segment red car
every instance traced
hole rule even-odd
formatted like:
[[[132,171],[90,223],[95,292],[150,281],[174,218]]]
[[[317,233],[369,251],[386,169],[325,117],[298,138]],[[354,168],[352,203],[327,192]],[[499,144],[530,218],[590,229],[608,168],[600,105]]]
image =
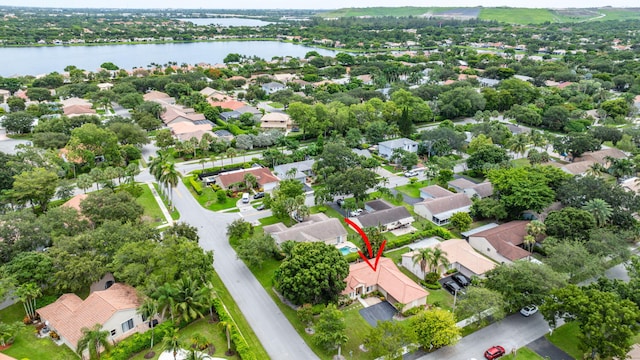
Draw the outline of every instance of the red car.
[[[505,349],[501,346],[493,346],[486,351],[484,355],[486,359],[491,360],[496,359],[504,355],[505,353]]]

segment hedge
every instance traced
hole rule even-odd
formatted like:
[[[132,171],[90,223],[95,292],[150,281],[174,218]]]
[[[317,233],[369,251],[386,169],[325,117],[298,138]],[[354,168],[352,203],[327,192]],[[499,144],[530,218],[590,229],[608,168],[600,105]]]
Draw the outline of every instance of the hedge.
[[[121,341],[107,354],[102,355],[103,359],[108,360],[127,360],[136,354],[149,348],[151,340],[151,332],[150,330],[143,333],[136,333]],[[154,327],[154,342],[157,344],[161,342],[165,335],[167,335],[173,328],[173,323],[170,321],[166,321]]]
[[[246,360],[257,360],[256,355],[252,351],[246,342],[246,341],[237,328],[236,324],[228,313],[226,309],[222,303],[219,298],[214,298],[213,305],[221,321],[224,321],[228,323],[232,324],[230,334],[231,332],[231,339],[235,346],[235,349],[241,359]]]
[[[202,186],[202,184],[192,176],[190,177],[189,178],[189,182],[195,192],[199,195],[201,195],[203,191]]]

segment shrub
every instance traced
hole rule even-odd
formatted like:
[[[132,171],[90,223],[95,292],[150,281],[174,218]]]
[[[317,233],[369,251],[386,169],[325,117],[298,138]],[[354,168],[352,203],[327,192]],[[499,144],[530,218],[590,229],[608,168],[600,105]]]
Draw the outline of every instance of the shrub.
[[[424,281],[427,283],[432,284],[438,283],[440,276],[437,272],[430,272],[426,274],[425,277]]]
[[[457,272],[458,272],[458,270],[454,268],[447,270],[446,273],[448,275],[453,274]]]
[[[147,331],[143,333],[136,333],[121,341],[107,354],[102,354],[102,357],[106,360],[127,360],[137,353],[149,348],[151,337],[151,331]],[[161,339],[170,332],[173,327],[173,323],[170,321],[166,321],[154,327],[154,337],[156,340]]]
[[[406,317],[412,316],[418,314],[422,309],[422,307],[418,306],[407,310],[402,313],[403,316]]]
[[[226,203],[227,199],[227,195],[225,191],[223,190],[220,190],[216,191],[217,202],[220,204],[222,204]]]
[[[213,303],[216,311],[222,321],[234,324],[231,328],[231,338],[235,346],[235,350],[236,350],[240,358],[244,360],[256,360],[256,356],[249,347],[245,340],[239,332],[239,331],[235,325],[235,323],[224,307],[220,299],[215,298]]]
[[[437,290],[441,289],[441,286],[439,282],[433,283],[433,284],[422,281],[421,284],[425,286],[427,288],[433,290]]]
[[[319,315],[325,309],[325,305],[323,304],[315,304],[317,305],[313,305],[311,309],[314,316],[315,315]]]
[[[199,195],[201,195],[203,190],[202,188],[202,184],[197,179],[195,174],[194,176],[193,176],[189,178],[189,182],[195,192]]]

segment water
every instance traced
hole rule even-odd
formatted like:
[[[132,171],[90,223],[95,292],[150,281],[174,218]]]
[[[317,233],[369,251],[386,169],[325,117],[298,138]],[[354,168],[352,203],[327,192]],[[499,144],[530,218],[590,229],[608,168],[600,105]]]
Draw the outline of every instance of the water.
[[[82,46],[56,46],[40,47],[0,48],[0,76],[6,77],[16,75],[36,75],[45,74],[56,71],[61,73],[67,65],[74,65],[81,69],[92,71],[97,71],[100,65],[105,62],[111,62],[123,69],[144,68],[151,63],[164,64],[174,60],[179,66],[183,63],[194,64],[203,62],[211,64],[222,63],[224,58],[230,53],[237,53],[248,56],[257,56],[266,60],[270,60],[276,56],[286,56],[303,57],[308,52],[314,50],[324,56],[335,56],[335,51],[275,41],[221,41],[214,42],[173,43],[155,44]]]
[[[358,249],[347,246],[346,246],[339,248],[340,253],[344,256],[348,255],[348,254],[357,252],[357,250]]]
[[[226,17],[224,18],[188,18],[176,19],[185,22],[190,22],[196,25],[200,26],[217,25],[227,27],[236,27],[241,26],[258,27],[265,26],[274,23],[256,19]]]

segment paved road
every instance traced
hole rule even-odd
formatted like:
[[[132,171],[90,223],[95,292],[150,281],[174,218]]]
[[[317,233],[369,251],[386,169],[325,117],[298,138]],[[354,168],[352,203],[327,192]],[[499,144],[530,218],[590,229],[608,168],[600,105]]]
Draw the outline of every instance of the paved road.
[[[174,194],[174,202],[181,215],[181,220],[199,229],[200,244],[204,250],[214,250],[214,267],[271,358],[280,360],[295,359],[319,359],[306,344],[281,312],[274,302],[243,262],[236,258],[236,253],[231,247],[225,234],[227,224],[239,217],[237,213],[228,214],[211,212],[202,208],[191,195],[183,183],[179,182]]]
[[[527,318],[517,314],[512,315],[499,322],[490,325],[463,338],[454,346],[445,347],[431,353],[418,358],[421,360],[453,360],[482,359],[484,351],[494,345],[500,345],[504,347],[507,352],[523,347],[547,333],[550,327],[539,312]]]

